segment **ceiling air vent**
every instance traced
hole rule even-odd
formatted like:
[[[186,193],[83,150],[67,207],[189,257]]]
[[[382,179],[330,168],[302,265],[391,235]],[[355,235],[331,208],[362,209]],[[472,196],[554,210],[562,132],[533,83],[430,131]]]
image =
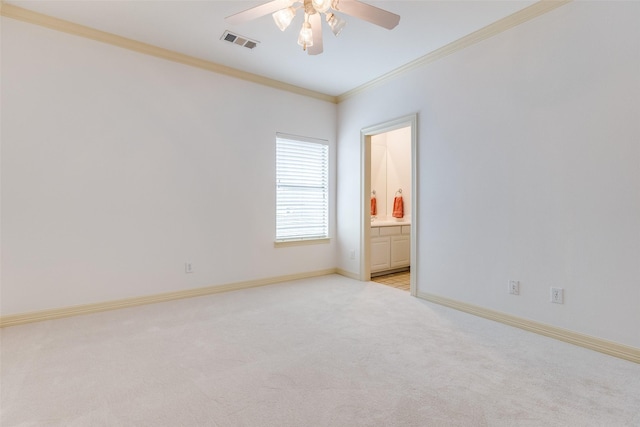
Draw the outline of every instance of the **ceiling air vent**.
[[[255,48],[259,42],[237,34],[232,33],[227,30],[223,33],[220,39],[246,48],[251,49]]]

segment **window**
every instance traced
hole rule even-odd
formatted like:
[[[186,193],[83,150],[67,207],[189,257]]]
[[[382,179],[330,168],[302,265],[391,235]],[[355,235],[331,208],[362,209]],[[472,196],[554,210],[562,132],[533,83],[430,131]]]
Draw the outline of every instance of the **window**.
[[[276,141],[276,242],[328,239],[328,146],[326,141],[281,134],[277,134]]]

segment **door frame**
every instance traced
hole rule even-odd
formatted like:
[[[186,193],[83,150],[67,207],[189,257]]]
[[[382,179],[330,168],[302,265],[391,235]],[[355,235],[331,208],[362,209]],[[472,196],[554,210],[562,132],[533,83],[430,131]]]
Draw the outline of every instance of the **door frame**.
[[[360,281],[371,281],[370,254],[371,230],[370,214],[371,210],[370,204],[371,184],[371,138],[376,135],[407,127],[411,127],[411,232],[410,236],[411,242],[411,249],[410,262],[411,266],[410,285],[410,295],[417,296],[418,267],[416,261],[418,257],[417,233],[418,227],[418,198],[417,139],[417,113],[415,113],[361,129],[361,174],[360,209],[361,238],[360,243]]]

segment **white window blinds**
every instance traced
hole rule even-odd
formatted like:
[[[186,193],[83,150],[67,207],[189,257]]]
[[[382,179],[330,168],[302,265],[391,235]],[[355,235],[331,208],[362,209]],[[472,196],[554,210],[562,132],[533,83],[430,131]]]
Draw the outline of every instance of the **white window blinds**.
[[[300,138],[278,134],[276,141],[276,241],[284,241],[328,238],[328,145],[323,141],[314,142],[307,138]]]

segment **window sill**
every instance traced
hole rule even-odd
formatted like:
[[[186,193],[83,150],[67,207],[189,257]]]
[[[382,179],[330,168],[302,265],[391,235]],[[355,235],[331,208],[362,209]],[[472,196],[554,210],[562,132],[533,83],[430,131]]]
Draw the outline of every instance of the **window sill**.
[[[279,247],[299,246],[306,245],[326,244],[330,243],[330,238],[322,238],[320,239],[306,239],[296,240],[278,241],[274,242],[274,247],[278,248]]]

